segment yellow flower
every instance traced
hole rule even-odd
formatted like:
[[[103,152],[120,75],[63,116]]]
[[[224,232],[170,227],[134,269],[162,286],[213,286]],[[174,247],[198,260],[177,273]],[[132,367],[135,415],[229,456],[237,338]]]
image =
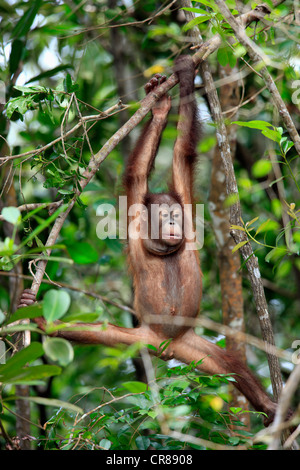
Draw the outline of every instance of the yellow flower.
[[[157,64],[155,65],[154,65],[144,71],[144,75],[146,78],[150,77],[155,74],[158,73],[162,73],[165,69],[166,68],[162,65]]]
[[[223,400],[219,397],[215,397],[210,400],[210,406],[216,411],[220,411],[223,407]]]

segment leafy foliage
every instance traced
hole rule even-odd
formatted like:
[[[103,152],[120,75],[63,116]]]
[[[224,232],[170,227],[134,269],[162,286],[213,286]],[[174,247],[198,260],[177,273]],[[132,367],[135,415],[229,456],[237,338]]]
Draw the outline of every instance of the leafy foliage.
[[[64,449],[95,449],[128,450],[132,449],[145,450],[151,448],[157,450],[177,450],[182,448],[182,439],[192,436],[191,443],[187,442],[184,448],[203,449],[220,445],[252,447],[251,436],[249,432],[241,430],[239,437],[233,437],[228,430],[232,423],[243,426],[238,417],[243,410],[231,408],[228,412],[222,410],[224,402],[227,398],[227,394],[220,392],[223,383],[227,383],[232,377],[210,377],[200,376],[193,371],[194,365],[186,366],[178,366],[167,369],[167,374],[158,378],[154,386],[160,390],[157,398],[154,392],[143,383],[135,381],[126,382],[112,391],[102,390],[103,403],[83,417],[73,419],[69,412],[64,410],[52,416],[47,423],[47,430],[49,434],[45,448],[50,449],[58,447]],[[58,440],[49,436],[64,436]]]

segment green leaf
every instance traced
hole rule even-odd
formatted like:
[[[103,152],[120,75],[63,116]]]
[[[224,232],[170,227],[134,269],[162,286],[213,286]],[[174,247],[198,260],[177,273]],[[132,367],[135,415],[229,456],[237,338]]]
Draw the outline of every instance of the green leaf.
[[[133,393],[142,393],[146,391],[148,387],[147,386],[145,383],[137,381],[130,381],[122,383],[122,386],[127,390]]]
[[[50,217],[38,225],[30,234],[27,238],[23,240],[19,246],[19,249],[29,243],[29,241],[36,237],[37,235],[51,224],[53,220],[56,220],[59,214],[66,210],[67,206],[65,203],[64,205],[60,206]]]
[[[47,322],[52,322],[62,317],[67,311],[70,305],[71,300],[69,293],[63,290],[56,290],[52,289],[47,291],[44,297],[43,302],[43,315]]]
[[[64,82],[64,88],[65,92],[70,93],[73,91],[72,88],[73,87],[71,75],[68,73],[65,78],[63,84]]]
[[[272,169],[272,163],[268,160],[260,160],[256,162],[255,162],[252,167],[252,173],[255,178],[260,178],[264,177],[270,173]]]
[[[271,200],[271,208],[272,212],[275,216],[276,218],[280,218],[282,215],[282,205],[280,200],[276,198],[275,198]]]
[[[255,221],[259,219],[259,216],[254,218],[248,222],[246,222],[246,226],[249,227],[251,226],[249,225],[252,225]]]
[[[42,3],[42,0],[37,0],[33,2],[28,2],[29,6],[29,7],[21,17],[20,19],[14,28],[12,32],[12,37],[22,37],[26,35],[30,29],[35,18]]]
[[[61,366],[65,366],[72,362],[74,357],[74,351],[70,342],[62,338],[55,338],[47,337],[43,344],[44,350],[47,356],[53,361],[58,362]]]
[[[239,444],[240,440],[241,439],[237,436],[231,436],[228,441],[230,444],[234,446]]]
[[[42,305],[40,304],[34,304],[34,305],[18,308],[9,318],[9,323],[11,323],[24,319],[29,319],[36,318],[42,316]]]
[[[183,26],[183,31],[185,32],[197,25],[209,20],[212,17],[209,15],[204,15],[193,19]]]
[[[41,397],[20,397],[22,396],[16,398],[21,399],[22,399],[46,406],[50,406],[51,407],[67,409],[71,411],[76,413],[83,414],[83,409],[73,404],[60,400]]]
[[[199,8],[189,7],[180,8],[183,9],[181,10],[188,11],[199,14],[203,14],[207,15],[207,11],[203,9]]]
[[[226,48],[219,48],[217,52],[217,59],[220,65],[224,67],[228,64],[229,60],[228,55],[228,49]]]
[[[26,331],[40,332],[40,331],[35,324],[31,323],[27,324],[19,323],[21,324],[14,324],[10,326],[3,326],[1,329],[1,333],[11,335],[17,332]]]
[[[14,225],[18,224],[21,220],[21,214],[18,208],[14,207],[15,206],[12,206],[8,207],[4,207],[2,210],[1,214],[4,219]]]
[[[149,447],[151,443],[150,439],[146,436],[138,436],[135,440],[137,447],[140,450],[147,450]]]
[[[6,318],[6,316],[0,308],[0,325],[3,324]],[[1,339],[0,342],[1,344]]]
[[[287,254],[287,250],[283,248],[277,247],[275,247],[266,255],[265,260],[267,262],[274,261],[274,262],[279,260],[284,256]]]
[[[230,49],[228,51],[228,62],[230,67],[233,68],[234,68],[236,64],[237,58],[234,52]]]
[[[19,85],[15,85],[14,88],[15,89],[25,94],[31,94],[46,93],[47,91],[45,87],[36,85],[31,87]]]
[[[244,240],[246,241],[243,241],[239,243],[232,249],[232,253],[236,252],[236,251],[247,243],[248,243],[248,240]]]
[[[290,276],[292,265],[291,261],[288,259],[282,261],[281,262],[277,268],[276,274],[276,278],[279,279],[288,279]]]
[[[9,373],[2,376],[0,374],[0,381],[4,383],[17,384],[34,384],[42,380],[55,375],[59,375],[61,372],[61,368],[57,366],[47,365],[41,365],[35,366],[28,367],[18,371],[15,375],[10,371]]]
[[[6,346],[4,341],[0,340],[0,365],[3,364],[5,364],[6,358]]]
[[[71,68],[72,69],[74,68],[73,65],[69,64],[63,64],[58,66],[44,72],[32,78],[28,81],[27,80],[26,84],[32,83],[31,82],[43,80],[44,78],[48,78],[53,76],[60,72]]]
[[[237,225],[231,225],[230,228],[231,229],[243,231],[245,231],[245,228],[241,226]]]
[[[19,39],[15,39],[12,43],[12,46],[9,61],[9,70],[11,75],[15,73],[18,68],[20,62],[23,54],[24,46],[24,42]]]
[[[75,322],[92,323],[96,321],[99,317],[99,313],[91,312],[76,312],[74,313],[70,312],[72,313],[68,313],[63,317],[63,321],[68,323],[71,322]]]
[[[264,231],[269,223],[270,219],[268,219],[259,226],[255,234],[255,236],[262,231]]]
[[[0,252],[1,256],[8,257],[12,256],[16,250],[17,248],[15,244],[14,246],[14,242],[12,238],[6,237],[3,243],[0,240]],[[1,261],[3,262],[4,260],[2,259]]]
[[[7,116],[10,119],[15,112],[19,114],[19,117],[22,121],[22,116],[30,109],[31,109],[33,105],[33,101],[32,96],[21,96],[19,97],[10,99],[6,106],[6,110]]]
[[[0,382],[2,382],[1,377],[8,373],[12,374],[12,375],[19,371],[22,367],[31,362],[42,356],[45,353],[41,344],[37,342],[32,342],[30,345],[14,354],[4,365],[0,365]]]
[[[154,346],[150,344],[147,344],[147,347],[152,350],[156,352],[157,352],[157,348]]]
[[[198,3],[200,3],[212,9],[216,12],[218,12],[218,8],[215,3],[214,1],[210,0],[198,0]]]
[[[95,263],[98,261],[99,255],[96,249],[92,247],[93,246],[86,242],[79,242],[71,244],[67,244],[67,249],[71,257],[75,263],[80,264],[84,264]]]
[[[262,130],[264,130],[273,125],[265,121],[258,120],[254,120],[252,121],[247,122],[237,121],[231,123],[234,124],[244,127],[252,128]]]
[[[57,366],[40,365],[40,366],[24,367],[29,363],[33,362],[44,354],[44,350],[41,344],[33,341],[29,346],[18,352],[8,360],[6,364],[0,365],[0,382],[13,384],[30,383],[61,373],[61,368]]]
[[[281,143],[282,149],[283,150],[285,154],[294,146],[294,143],[291,141],[286,140],[285,142]]]
[[[280,142],[281,136],[280,132],[277,130],[266,129],[262,131],[262,134],[269,139],[278,143]]]
[[[112,443],[110,440],[106,439],[101,439],[100,443],[99,441],[99,446],[104,449],[107,450],[111,447]]]
[[[232,413],[236,414],[242,411],[242,408],[238,407],[231,407],[229,408]]]

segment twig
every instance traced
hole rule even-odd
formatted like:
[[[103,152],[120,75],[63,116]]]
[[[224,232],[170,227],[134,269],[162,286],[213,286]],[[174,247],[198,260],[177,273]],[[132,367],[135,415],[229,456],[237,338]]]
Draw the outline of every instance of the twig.
[[[226,444],[219,444],[212,441],[209,441],[205,439],[186,434],[182,434],[184,433],[177,431],[173,431],[168,435],[174,439],[184,442],[214,450],[232,450],[233,448],[233,447],[225,445]],[[234,447],[235,450],[246,450],[248,446],[244,445],[239,445],[236,447]]]
[[[114,301],[105,296],[83,289],[74,286],[66,283],[58,282],[54,283],[52,280],[44,279],[41,282],[52,285],[54,284],[61,288],[63,288],[71,290],[82,293],[85,295],[101,300],[103,303],[107,303],[116,307],[121,310],[126,311],[130,313],[135,314],[135,312],[132,308],[128,306]],[[0,276],[6,276],[19,277],[23,279],[32,281],[34,276],[27,275],[9,272],[4,271],[0,271]]]
[[[160,16],[174,4],[178,0],[172,0],[167,6],[162,9],[160,9],[152,16],[143,20],[131,22],[120,23],[112,24],[108,24],[114,19],[120,15],[117,15],[111,20],[110,21],[100,25],[83,28],[76,31],[71,35],[73,36],[63,36],[62,39],[66,39],[67,38],[72,37],[76,34],[77,35],[87,32],[109,28],[115,28],[129,26],[129,27],[133,26],[137,26],[149,23],[149,24],[156,18]]]
[[[34,203],[26,204],[26,203],[22,205],[17,207],[17,208],[20,212],[29,211],[39,208],[43,209],[44,208],[53,209],[57,209],[63,202],[61,199],[60,201],[44,203]],[[5,220],[3,216],[1,214],[0,217],[0,221]]]
[[[55,244],[56,240],[65,221],[69,213],[73,207],[75,203],[75,197],[70,202],[68,207],[66,207],[64,212],[60,213],[56,219],[46,242],[45,246],[50,247]],[[32,283],[31,288],[35,295],[37,295],[38,291],[44,275],[47,263],[47,259],[40,259],[36,266],[36,272],[34,276],[34,279]],[[49,257],[51,254],[51,248],[48,248],[45,253],[46,257]]]
[[[81,113],[77,98],[75,94],[74,93],[74,98],[78,114],[82,123],[84,134],[86,138],[87,143],[90,150],[91,156],[91,158],[94,158],[94,154],[93,151],[88,135],[85,122],[84,123],[83,117]]]
[[[248,98],[243,101],[236,106],[232,108],[222,112],[223,115],[230,114],[235,114],[238,110],[239,109],[249,103],[250,103],[255,100],[256,97],[264,91],[267,87],[266,85],[261,88],[261,89],[254,93]],[[275,78],[275,81],[277,81],[283,78],[283,74],[280,74],[279,76]],[[215,81],[215,85],[221,86],[222,84],[222,79],[216,82]],[[226,82],[224,79],[224,83],[226,83]]]
[[[97,115],[91,115],[82,117],[78,123],[72,128],[64,134],[61,134],[60,136],[49,143],[42,147],[25,152],[21,154],[5,156],[0,158],[0,162],[6,163],[7,161],[24,157],[38,155],[62,140],[68,137],[87,122],[94,121],[98,121],[106,118],[112,116],[118,112],[128,108],[128,105],[124,105],[121,101],[114,105],[110,108],[103,112],[102,112]],[[115,110],[118,109],[118,111]]]
[[[282,391],[278,405],[276,411],[275,417],[270,430],[272,432],[274,432],[273,439],[269,445],[268,450],[277,450],[280,444],[281,427],[286,417],[292,398],[299,386],[300,380],[300,364],[298,364],[292,372],[289,377]]]

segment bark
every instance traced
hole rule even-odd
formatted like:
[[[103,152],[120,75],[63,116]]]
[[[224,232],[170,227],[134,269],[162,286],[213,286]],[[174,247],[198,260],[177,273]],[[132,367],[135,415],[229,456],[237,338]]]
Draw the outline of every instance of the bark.
[[[130,57],[134,57],[136,61],[136,54],[133,54],[131,45],[128,41],[126,35],[117,28],[111,28],[110,31],[111,46],[109,49],[113,57],[114,72],[117,85],[118,94],[121,101],[125,99],[127,101],[137,101],[138,99],[136,92],[136,87],[135,78],[130,76],[130,70],[129,66],[130,62]],[[125,160],[129,155],[132,147],[131,143],[130,134],[122,140],[121,145],[122,154]],[[120,126],[123,126],[129,118],[129,112],[126,110],[119,114],[120,118]],[[109,3],[110,8],[115,8],[118,0],[110,0]]]
[[[229,210],[224,204],[226,197],[226,190],[225,183],[226,177],[219,149],[215,148],[212,166],[210,202],[210,213],[212,218],[213,228],[215,234],[217,247],[217,254],[219,270],[222,299],[222,306],[223,322],[227,325],[241,332],[245,331],[243,296],[242,283],[242,275],[240,258],[240,254],[237,252],[232,253],[235,244],[230,234],[230,225],[229,220],[230,214]],[[223,112],[236,105],[239,99],[237,91],[237,82],[232,82],[220,89],[220,99]],[[246,363],[246,344],[237,341],[236,337],[226,336],[226,349],[233,352],[237,353],[242,361]],[[245,397],[239,393],[237,389],[233,388],[232,392],[232,405],[244,409],[248,409],[248,403],[245,403]],[[233,125],[228,129],[231,152],[231,156],[235,155],[236,137],[235,127]],[[241,418],[245,425],[250,426],[250,418],[249,414],[244,414]],[[224,75],[230,74],[231,69],[226,68],[219,71]]]

